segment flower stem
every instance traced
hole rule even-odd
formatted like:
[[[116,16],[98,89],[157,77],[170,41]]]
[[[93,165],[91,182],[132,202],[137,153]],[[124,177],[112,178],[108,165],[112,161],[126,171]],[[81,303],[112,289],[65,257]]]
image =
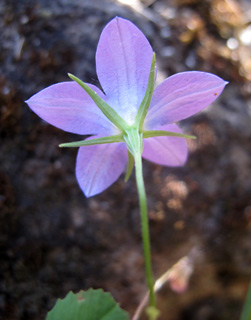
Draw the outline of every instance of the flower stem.
[[[156,302],[154,290],[154,285],[152,269],[151,260],[150,238],[149,231],[148,217],[147,202],[143,176],[142,164],[142,160],[141,153],[137,152],[135,155],[135,161],[136,179],[138,191],[140,207],[141,217],[141,221],[142,235],[143,245],[145,264],[146,279],[149,292],[150,307],[152,307],[152,309],[156,309]],[[153,312],[148,312],[150,320],[158,318],[150,314]]]

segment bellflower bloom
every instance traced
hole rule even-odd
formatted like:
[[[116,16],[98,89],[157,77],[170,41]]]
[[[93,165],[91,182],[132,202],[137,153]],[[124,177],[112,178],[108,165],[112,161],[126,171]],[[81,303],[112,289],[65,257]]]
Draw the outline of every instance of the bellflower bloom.
[[[209,73],[196,71],[179,73],[168,78],[159,85],[147,98],[146,93],[149,88],[150,70],[154,70],[153,50],[147,39],[137,27],[128,20],[116,17],[104,28],[99,41],[96,54],[96,66],[98,78],[103,91],[91,84],[81,84],[79,79],[72,77],[76,81],[64,82],[53,85],[32,96],[27,102],[31,109],[39,116],[52,125],[69,132],[81,135],[92,135],[87,141],[95,139],[107,144],[86,145],[79,148],[76,165],[76,175],[80,186],[87,197],[100,193],[116,181],[124,170],[130,156],[134,152],[130,148],[130,143],[126,140],[123,128],[130,128],[134,126],[139,109],[144,98],[150,99],[146,115],[142,116],[142,122],[138,129],[145,139],[142,148],[142,157],[158,164],[169,166],[180,166],[185,163],[188,151],[185,138],[178,126],[174,123],[189,117],[207,107],[220,95],[226,84],[221,78]],[[116,121],[97,106],[101,100],[110,111],[109,115],[114,111],[114,115],[122,121],[123,125],[116,125]],[[166,130],[171,135],[158,136],[157,132],[162,133]],[[104,137],[118,137],[111,141]]]

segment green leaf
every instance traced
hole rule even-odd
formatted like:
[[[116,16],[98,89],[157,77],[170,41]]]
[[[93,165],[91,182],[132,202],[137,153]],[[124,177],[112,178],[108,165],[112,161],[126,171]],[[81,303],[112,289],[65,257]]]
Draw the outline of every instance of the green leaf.
[[[251,318],[251,281],[249,287],[249,288],[245,302],[242,312],[240,320],[250,320]]]
[[[103,144],[119,142],[123,142],[123,136],[121,135],[113,135],[115,136],[111,136],[99,138],[87,140],[75,141],[77,142],[63,143],[58,146],[60,147],[73,147],[88,146],[92,145]]]
[[[153,92],[154,88],[155,76],[155,53],[153,53],[153,55],[151,67],[149,76],[147,89],[145,95],[139,108],[137,113],[135,121],[135,125],[139,125],[138,126],[140,130],[143,126],[144,121],[148,111],[152,97]]]
[[[128,127],[127,123],[118,115],[116,111],[109,106],[103,99],[99,97],[97,93],[91,89],[91,88],[78,78],[72,74],[68,73],[68,76],[73,80],[79,84],[93,100],[97,106],[110,121],[118,128],[123,131]]]
[[[126,183],[129,179],[131,175],[134,165],[134,158],[132,154],[131,154],[129,150],[128,151],[128,160],[127,171],[125,179],[125,181]]]
[[[196,139],[196,136],[188,135],[172,132],[160,130],[155,130],[151,131],[144,131],[143,134],[143,138],[157,137],[160,136],[172,136],[186,138],[192,139]]]
[[[129,320],[128,314],[123,310],[118,305],[113,298],[110,293],[106,293],[100,289],[95,290],[90,288],[87,292],[80,291],[77,295],[70,291],[64,299],[58,299],[53,309],[47,314],[46,320]]]

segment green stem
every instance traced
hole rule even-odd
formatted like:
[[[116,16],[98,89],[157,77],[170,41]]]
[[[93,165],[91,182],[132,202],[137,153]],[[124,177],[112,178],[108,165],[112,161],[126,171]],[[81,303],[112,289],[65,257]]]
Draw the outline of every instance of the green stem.
[[[145,189],[143,177],[142,162],[142,158],[140,153],[135,154],[135,161],[136,179],[138,191],[140,207],[141,215],[141,221],[142,235],[143,245],[145,264],[145,268],[147,284],[149,292],[150,306],[155,308],[156,304],[154,289],[154,285],[152,269],[151,260],[150,238],[149,231],[148,217],[147,202]]]

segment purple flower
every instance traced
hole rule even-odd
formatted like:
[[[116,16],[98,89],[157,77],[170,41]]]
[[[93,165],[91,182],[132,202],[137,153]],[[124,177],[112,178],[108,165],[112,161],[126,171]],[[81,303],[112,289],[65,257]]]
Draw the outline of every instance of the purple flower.
[[[153,56],[153,50],[148,41],[139,29],[129,21],[121,18],[114,18],[103,30],[97,47],[96,60],[97,76],[104,92],[93,85],[86,84],[104,101],[130,126],[133,126],[136,115],[147,90],[149,77]],[[173,123],[189,117],[205,108],[219,96],[227,83],[213,74],[193,71],[175,74],[164,81],[154,90],[148,112],[144,120],[142,131],[163,130],[181,134],[179,127]],[[36,114],[49,123],[59,128],[72,133],[83,135],[96,135],[90,139],[121,135],[121,128],[116,127],[97,106],[91,97],[78,83],[72,81],[55,84],[32,96],[27,102],[30,107]],[[128,160],[127,144],[123,141],[106,144],[89,145],[79,148],[76,166],[76,175],[80,186],[87,197],[100,193],[116,181],[124,170]],[[145,139],[142,156],[146,159],[161,165],[172,166],[181,166],[186,162],[188,152],[185,138],[170,136],[156,136]]]

